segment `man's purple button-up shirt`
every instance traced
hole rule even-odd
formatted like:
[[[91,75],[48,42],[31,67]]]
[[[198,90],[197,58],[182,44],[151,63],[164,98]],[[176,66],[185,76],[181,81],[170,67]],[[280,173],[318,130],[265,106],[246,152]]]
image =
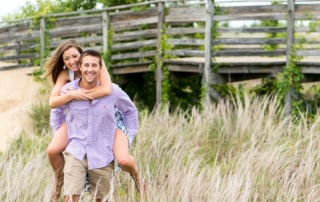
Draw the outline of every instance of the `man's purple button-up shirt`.
[[[74,100],[65,105],[51,110],[50,119],[50,124],[55,132],[62,124],[66,120],[68,131],[68,144],[65,150],[80,160],[87,156],[89,169],[101,168],[106,166],[114,160],[113,151],[113,145],[116,126],[115,113],[115,105],[123,114],[124,123],[126,126],[130,136],[136,135],[138,128],[138,111],[134,104],[125,92],[118,85],[112,84],[112,94],[108,96],[91,101]],[[63,89],[71,88],[75,89],[79,89],[79,79],[78,79],[65,85]]]

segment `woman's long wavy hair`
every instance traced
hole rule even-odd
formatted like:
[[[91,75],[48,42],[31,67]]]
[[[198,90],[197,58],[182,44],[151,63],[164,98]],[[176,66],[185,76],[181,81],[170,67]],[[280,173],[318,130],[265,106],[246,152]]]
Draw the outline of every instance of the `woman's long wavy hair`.
[[[82,49],[76,40],[72,39],[70,39],[60,44],[51,56],[51,57],[48,58],[44,65],[44,66],[46,69],[46,77],[50,76],[51,74],[52,82],[55,84],[59,75],[63,70],[64,64],[62,56],[65,51],[73,47],[75,48],[79,51],[80,55],[83,51]]]

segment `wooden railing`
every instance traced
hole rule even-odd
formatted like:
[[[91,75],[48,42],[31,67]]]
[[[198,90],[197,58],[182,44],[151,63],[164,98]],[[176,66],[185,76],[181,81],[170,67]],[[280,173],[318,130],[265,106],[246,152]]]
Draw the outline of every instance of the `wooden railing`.
[[[46,56],[52,52],[63,40],[70,38],[76,39],[85,48],[95,49],[111,56],[109,62],[113,74],[117,75],[150,72],[155,71],[157,86],[157,103],[161,100],[161,90],[162,72],[164,65],[172,74],[183,73],[199,74],[203,79],[204,85],[271,76],[280,71],[286,66],[292,55],[291,50],[295,50],[295,54],[303,58],[296,63],[301,67],[307,81],[319,80],[320,66],[320,39],[319,34],[320,2],[299,0],[286,0],[274,5],[269,1],[250,1],[250,5],[237,5],[206,1],[197,5],[179,6],[164,0],[159,0],[136,4],[113,7],[97,10],[48,15],[35,19],[27,19],[11,22],[0,22],[0,61],[12,62],[13,65],[1,67],[2,69],[38,65],[42,65]]]

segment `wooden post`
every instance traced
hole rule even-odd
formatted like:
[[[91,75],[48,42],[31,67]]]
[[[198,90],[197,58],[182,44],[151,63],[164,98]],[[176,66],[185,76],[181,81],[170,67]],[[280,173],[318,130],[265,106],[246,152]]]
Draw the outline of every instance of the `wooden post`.
[[[45,39],[46,25],[45,18],[46,17],[42,16],[40,18],[40,68],[43,68],[43,64],[45,55]]]
[[[161,98],[162,92],[162,81],[163,77],[162,66],[161,67],[162,61],[162,52],[161,48],[162,38],[162,29],[164,17],[164,6],[163,2],[159,2],[158,5],[158,23],[157,28],[158,26],[157,37],[157,60],[155,76],[156,78],[156,104],[157,106],[161,105],[161,101],[162,97]]]
[[[103,31],[102,29],[103,37],[103,53],[106,54],[107,54],[108,50],[108,14],[106,10],[104,12],[103,10],[102,17],[102,27]]]
[[[212,60],[212,55],[211,51],[212,45],[212,38],[211,34],[212,30],[212,20],[213,8],[212,1],[208,1],[206,5],[207,9],[206,8],[206,13],[205,42],[205,62],[202,74],[202,86],[203,84],[205,90],[204,105],[205,107],[210,105],[210,98],[209,89],[211,72]]]
[[[286,68],[290,66],[291,65],[290,63],[292,55],[292,52],[294,40],[294,27],[295,7],[295,0],[288,0],[288,11],[287,30],[287,35],[286,62]],[[286,93],[285,98],[285,114],[286,116],[290,116],[292,107],[292,99],[293,89],[291,89]]]
[[[15,56],[16,54],[16,62],[17,64],[21,64],[21,59],[20,61],[19,57],[21,53],[21,42],[20,41],[16,41],[16,47],[17,45]]]

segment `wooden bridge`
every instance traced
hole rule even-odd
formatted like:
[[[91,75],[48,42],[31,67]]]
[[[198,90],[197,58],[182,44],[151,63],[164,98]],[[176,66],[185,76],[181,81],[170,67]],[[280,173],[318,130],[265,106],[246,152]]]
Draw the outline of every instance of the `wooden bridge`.
[[[26,19],[8,22],[0,22],[0,61],[10,62],[15,64],[0,68],[5,69],[37,65],[42,66],[45,57],[52,51],[64,40],[70,38],[76,39],[85,48],[95,49],[109,55],[110,71],[115,75],[139,74],[147,72],[155,72],[157,103],[161,102],[161,84],[163,77],[163,72],[168,70],[172,74],[187,76],[192,75],[201,76],[203,85],[208,86],[223,82],[231,82],[273,76],[284,69],[292,58],[293,54],[302,58],[294,62],[301,68],[305,76],[305,81],[320,81],[320,34],[320,2],[301,0],[279,0],[276,4],[271,1],[250,1],[250,5],[234,4],[230,1],[227,5],[221,1],[203,1],[196,4],[179,5],[176,1],[155,0],[143,3],[87,11],[47,15],[36,19]],[[210,90],[206,94],[205,102],[210,102]]]

